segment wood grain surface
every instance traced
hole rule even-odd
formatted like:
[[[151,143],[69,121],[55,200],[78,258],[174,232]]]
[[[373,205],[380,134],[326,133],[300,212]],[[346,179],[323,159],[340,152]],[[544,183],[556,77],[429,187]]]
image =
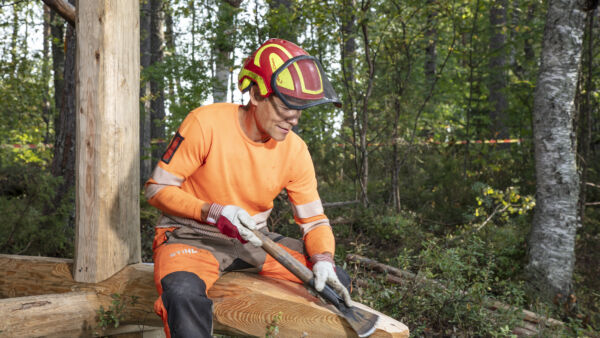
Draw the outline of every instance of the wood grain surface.
[[[139,0],[78,0],[77,13],[76,126],[76,223],[75,280],[83,282],[98,282],[108,278],[128,264],[141,262],[139,215],[139,48],[131,48],[139,45]]]
[[[280,312],[282,318],[277,324],[281,337],[356,337],[356,335],[344,320],[313,296],[300,284],[263,277],[257,274],[229,273],[221,277],[208,293],[214,304],[214,324],[215,332],[232,335],[253,336],[264,337],[267,327]],[[0,255],[0,297],[6,298],[11,297],[41,296],[36,301],[51,301],[59,293],[74,295],[78,292],[87,295],[91,292],[99,297],[97,304],[110,304],[110,295],[116,293],[129,297],[134,296],[138,299],[136,304],[128,307],[125,312],[124,324],[141,324],[153,326],[162,326],[160,319],[153,311],[153,304],[157,297],[153,279],[153,264],[136,264],[128,266],[109,279],[99,283],[78,283],[71,278],[72,261],[65,259],[4,255]],[[409,331],[405,325],[381,313],[377,329],[371,337],[408,337]],[[86,320],[75,318],[81,328]],[[0,316],[5,317],[4,309],[0,305]],[[80,306],[81,312],[92,311]],[[375,311],[363,305],[356,305],[371,311]],[[13,328],[7,327],[8,333]]]

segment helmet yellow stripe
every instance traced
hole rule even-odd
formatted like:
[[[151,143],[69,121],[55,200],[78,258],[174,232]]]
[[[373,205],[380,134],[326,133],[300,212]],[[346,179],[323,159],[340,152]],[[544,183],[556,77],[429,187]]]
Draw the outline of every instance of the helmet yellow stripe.
[[[321,75],[320,71],[318,67],[316,67],[317,71],[317,73],[319,76],[319,80],[321,84],[321,87],[317,90],[310,90],[306,88],[303,76],[297,63],[298,62],[294,62],[294,66],[299,77],[302,91],[304,93],[315,95],[319,94],[323,92],[323,84]]]
[[[300,68],[297,63],[293,63],[299,78],[302,92],[305,93],[315,95],[321,94],[323,91],[323,85],[322,76],[318,67],[317,66],[317,71],[321,85],[321,87],[317,90],[310,90],[306,88],[305,82]],[[259,49],[256,53],[254,59],[254,63],[257,67],[261,67],[260,62],[261,56],[265,49],[270,47],[274,47],[280,49],[288,58],[292,58],[291,53],[287,49],[282,46],[278,44],[266,44]],[[255,73],[248,71],[245,68],[239,76],[246,75],[258,81],[262,81],[263,79]],[[265,86],[263,94],[263,89],[259,83],[262,95],[266,95],[267,91],[266,86]],[[254,74],[253,75],[247,74],[242,74],[245,72]],[[272,70],[275,71],[275,69]]]
[[[259,67],[260,67],[260,58],[263,51],[267,48],[271,47],[275,47],[283,51],[288,58],[292,58],[292,56],[290,52],[282,46],[281,46],[277,44],[267,44],[260,48],[256,53],[254,60],[254,64]]]
[[[239,78],[241,79],[244,77],[248,77],[256,82],[259,88],[260,93],[262,96],[266,96],[268,94],[268,90],[263,78],[259,75],[247,69],[243,69],[240,71]],[[242,92],[246,90],[247,90],[251,83],[247,78],[242,81],[242,83],[239,88]]]

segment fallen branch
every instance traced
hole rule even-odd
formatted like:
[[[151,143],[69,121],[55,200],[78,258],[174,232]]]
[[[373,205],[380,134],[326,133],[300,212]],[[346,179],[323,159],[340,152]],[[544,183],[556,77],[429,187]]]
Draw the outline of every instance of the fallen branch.
[[[331,202],[326,202],[322,203],[322,204],[324,208],[328,208],[344,206],[348,205],[357,204],[361,201],[357,200],[352,200],[354,201],[349,201]]]
[[[347,254],[346,261],[357,264],[369,270],[382,273],[386,273],[385,281],[392,284],[397,284],[401,285],[409,281],[424,283],[429,287],[432,286],[442,289],[448,288],[438,281],[428,279],[413,273],[390,266],[356,254]],[[513,311],[520,311],[524,327],[517,328],[524,332],[535,329],[537,334],[537,329],[535,325],[540,324],[550,327],[555,327],[564,326],[563,322],[552,318],[548,318],[528,310],[522,309],[493,300],[489,299],[484,301],[484,305],[491,310],[499,309]],[[357,280],[356,286],[368,286],[367,282],[363,280]]]
[[[595,184],[590,182],[586,182],[585,185],[591,186],[593,187],[600,188],[600,185]]]
[[[64,19],[75,28],[76,16],[76,11],[75,7],[65,0],[42,0],[45,4],[60,15]]]

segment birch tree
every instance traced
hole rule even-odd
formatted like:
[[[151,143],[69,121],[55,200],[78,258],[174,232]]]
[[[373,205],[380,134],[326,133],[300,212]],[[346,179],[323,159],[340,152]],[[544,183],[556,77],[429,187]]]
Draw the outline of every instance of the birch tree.
[[[559,295],[568,296],[572,291],[572,277],[575,259],[575,237],[579,222],[577,215],[579,192],[579,178],[576,165],[576,147],[572,122],[575,110],[574,101],[582,50],[585,19],[584,0],[549,0],[543,42],[539,75],[534,97],[533,119],[536,175],[536,206],[529,241],[529,260],[527,268],[532,286],[546,299],[551,299]]]

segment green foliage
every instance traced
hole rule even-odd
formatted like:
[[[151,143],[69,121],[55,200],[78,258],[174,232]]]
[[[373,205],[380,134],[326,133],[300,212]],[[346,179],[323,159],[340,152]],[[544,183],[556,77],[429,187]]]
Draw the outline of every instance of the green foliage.
[[[436,239],[428,240],[422,244],[424,248],[417,255],[407,251],[399,252],[397,257],[393,257],[389,263],[399,262],[415,271],[419,277],[415,280],[407,281],[399,285],[386,283],[384,278],[378,279],[369,279],[369,286],[362,289],[358,299],[403,322],[411,328],[411,335],[417,336],[430,335],[446,336],[456,334],[471,336],[501,336],[507,327],[514,327],[518,322],[517,314],[511,311],[501,312],[492,312],[487,307],[486,300],[492,297],[496,298],[500,297],[516,306],[522,306],[524,299],[522,287],[519,283],[507,281],[501,282],[497,274],[498,268],[494,254],[480,238],[472,237],[460,247],[446,248]],[[364,272],[357,268],[354,271],[356,277],[361,278]],[[497,284],[503,284],[500,289]]]
[[[140,197],[140,221],[142,261],[145,262],[152,262],[153,253],[152,248],[155,233],[154,229],[160,215],[160,211],[148,203],[142,189]]]
[[[8,166],[0,166],[0,212],[3,216],[3,221],[0,225],[0,252],[14,254],[51,256],[58,257],[73,257],[74,229],[69,226],[69,218],[72,214],[73,199],[71,194],[56,207],[54,199],[55,191],[62,179],[54,177],[37,164],[31,163],[29,164],[15,164]]]
[[[272,320],[266,328],[265,338],[273,338],[278,336],[279,334],[279,326],[278,326],[282,318],[283,314],[282,312],[279,312],[275,315],[274,315]]]
[[[121,322],[124,318],[124,312],[126,307],[134,305],[137,303],[137,296],[124,296],[118,293],[111,294],[112,300],[107,310],[101,305],[99,309],[96,311],[97,315],[97,324],[96,329],[105,330],[108,328],[118,328]]]

